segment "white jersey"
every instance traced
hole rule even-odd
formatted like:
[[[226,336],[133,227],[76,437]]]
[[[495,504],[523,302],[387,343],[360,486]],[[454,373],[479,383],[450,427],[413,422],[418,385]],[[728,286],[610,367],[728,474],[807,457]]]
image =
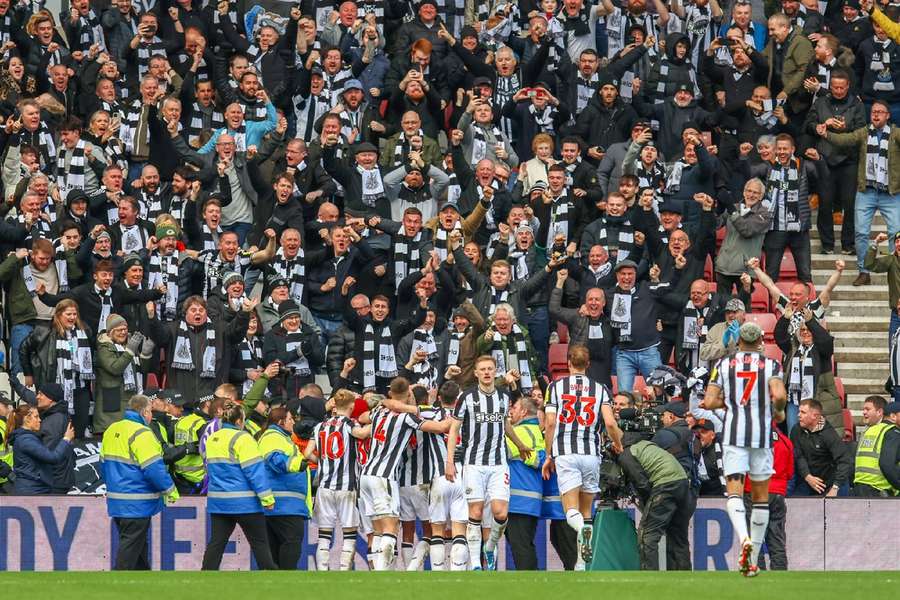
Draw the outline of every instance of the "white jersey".
[[[380,407],[371,413],[373,426],[371,452],[361,474],[390,479],[396,481],[402,456],[408,445],[410,438],[417,430],[421,421],[414,415],[406,413],[395,413]]]
[[[600,435],[603,425],[600,406],[610,403],[608,392],[604,386],[584,375],[568,375],[555,381],[548,389],[546,394],[545,411],[556,415],[556,432],[552,445],[552,453],[554,457],[573,454],[599,456],[600,452]]]
[[[461,396],[454,410],[453,416],[462,423],[460,436],[463,447],[463,465],[498,466],[507,464],[507,457],[505,437],[505,423],[509,409],[509,395],[505,392],[495,389],[493,393],[487,394],[476,386]]]
[[[351,491],[357,489],[357,444],[351,433],[354,426],[353,420],[345,416],[336,416],[316,425],[313,435],[319,455],[318,466],[319,487],[335,491]]]
[[[722,434],[722,445],[749,448],[771,448],[773,411],[768,392],[768,381],[781,376],[781,369],[777,362],[764,357],[762,353],[741,351],[732,357],[725,357],[719,361],[709,382],[722,389],[725,406],[725,421]]]

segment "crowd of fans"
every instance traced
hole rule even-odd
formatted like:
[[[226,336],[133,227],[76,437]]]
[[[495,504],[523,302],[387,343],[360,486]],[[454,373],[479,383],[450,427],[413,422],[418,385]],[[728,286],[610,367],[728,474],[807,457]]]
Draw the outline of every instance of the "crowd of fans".
[[[0,403],[2,490],[19,494],[65,493],[72,487],[70,442],[99,437],[126,414],[130,397],[153,388],[155,427],[180,493],[205,492],[204,442],[223,413],[222,397],[244,400],[243,428],[257,435],[272,407],[287,403],[298,416],[295,440],[310,438],[302,424],[325,419],[328,390],[386,394],[394,377],[403,376],[432,404],[445,381],[471,388],[479,355],[494,357],[497,387],[541,405],[548,382],[567,371],[566,343],[589,349],[588,377],[621,394],[625,405],[682,400],[668,418],[695,424],[702,494],[723,494],[715,447],[722,419],[697,405],[715,362],[736,352],[740,324],[753,320],[764,329],[766,354],[780,361],[789,397],[783,439],[795,457],[781,462],[784,495],[844,495],[854,481],[854,452],[835,380],[834,339],[827,329],[827,306],[846,264],[838,258],[824,288],[812,287],[811,232],[815,225],[823,253],[854,257],[859,287],[871,284],[870,271],[889,272],[891,337],[900,324],[900,132],[890,124],[900,113],[900,8],[893,3],[853,0],[760,2],[701,0],[519,0],[411,0],[208,2],[185,0],[74,0],[57,16],[35,2],[0,0],[0,146],[3,156],[0,243],[7,367],[14,394]],[[885,418],[885,400],[867,401],[866,424]],[[886,219],[887,235],[871,233],[876,210]],[[897,493],[895,480],[878,492]]]

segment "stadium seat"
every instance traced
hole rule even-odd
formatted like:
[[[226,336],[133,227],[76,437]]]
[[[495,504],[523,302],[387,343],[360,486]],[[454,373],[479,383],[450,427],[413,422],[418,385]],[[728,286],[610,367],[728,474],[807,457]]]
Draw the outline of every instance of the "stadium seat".
[[[386,116],[389,103],[388,100],[382,100],[379,104],[379,113],[382,118],[385,118]]]
[[[854,421],[850,410],[846,408],[842,410],[844,429],[844,433],[843,440],[846,442],[853,442],[856,438],[856,433]]]
[[[709,255],[707,255],[704,270],[704,279],[710,282],[714,281],[715,278],[713,261]]]
[[[156,374],[152,373],[147,373],[147,379],[146,388],[160,388]]]
[[[567,325],[560,321],[557,324],[557,333],[559,337],[559,342],[563,344],[569,344],[569,334]]]
[[[717,254],[723,243],[726,236],[727,228],[723,226],[716,230],[716,250]]]
[[[549,347],[548,358],[548,368],[553,379],[563,376],[568,375],[568,367],[567,358],[568,344],[558,343],[560,344],[554,344]]]
[[[636,376],[634,382],[632,391],[638,393],[643,393],[646,387],[646,384],[642,376]],[[618,392],[618,385],[617,376],[611,376],[612,384],[612,392],[614,396]]]
[[[717,291],[717,286],[716,282],[713,281],[708,283],[709,291],[710,293],[715,294]]]
[[[774,343],[764,343],[764,353],[766,357],[777,361],[780,363],[783,358],[783,354],[780,348]]]
[[[746,322],[753,322],[759,325],[764,332],[764,342],[774,342],[774,328],[777,321],[775,314],[769,313],[748,313],[746,316]]]
[[[768,290],[763,286],[755,283],[751,296],[751,312],[768,312],[770,299]]]
[[[782,257],[779,275],[779,281],[793,281],[797,279],[797,267],[792,253],[789,248],[786,248]]]
[[[842,409],[847,407],[846,395],[844,387],[842,381],[840,377],[834,377],[836,391],[839,397]]]

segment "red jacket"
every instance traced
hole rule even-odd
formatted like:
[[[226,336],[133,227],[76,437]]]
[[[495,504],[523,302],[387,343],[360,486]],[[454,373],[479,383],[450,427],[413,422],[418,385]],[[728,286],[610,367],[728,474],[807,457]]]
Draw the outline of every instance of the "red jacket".
[[[769,482],[769,493],[772,494],[786,495],[787,483],[793,478],[795,470],[794,467],[793,445],[789,437],[785,435],[773,424],[773,432],[774,465],[775,473],[771,478]],[[748,477],[745,482],[745,492],[750,492],[750,481]]]

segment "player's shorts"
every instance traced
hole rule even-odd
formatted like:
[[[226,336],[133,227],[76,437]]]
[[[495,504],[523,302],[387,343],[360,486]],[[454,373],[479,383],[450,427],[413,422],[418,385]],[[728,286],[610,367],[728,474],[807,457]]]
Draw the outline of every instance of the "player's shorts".
[[[510,477],[508,465],[487,466],[471,465],[465,465],[462,472],[466,498],[467,502],[483,502],[488,496],[492,500],[508,502],[510,497]]]
[[[584,493],[599,493],[599,478],[600,458],[596,456],[575,454],[556,456],[555,463],[559,488],[561,495],[578,487]]]
[[[418,520],[425,521],[429,520],[429,484],[423,484],[421,485],[399,487],[400,516],[400,520],[409,522]]]
[[[394,481],[386,478],[368,475],[361,475],[360,480],[360,495],[362,502],[362,513],[373,519],[381,517],[399,517],[399,485]]]
[[[730,445],[723,445],[723,464],[725,476],[747,474],[751,481],[763,481],[770,478],[775,473],[774,466],[774,451],[770,448],[749,448]]]
[[[465,497],[463,482],[458,476],[454,482],[449,482],[443,475],[432,480],[430,492],[429,515],[431,523],[446,523],[450,522],[465,523],[468,519],[468,504]],[[460,467],[457,467],[457,472],[460,473]]]
[[[342,528],[356,528],[359,524],[357,505],[357,495],[355,491],[335,491],[319,487],[317,493],[313,513],[315,522],[318,529],[336,529],[338,525]]]
[[[374,528],[371,520],[365,513],[361,497],[357,493],[357,513],[359,521],[359,525],[358,532],[364,537],[374,533]]]

